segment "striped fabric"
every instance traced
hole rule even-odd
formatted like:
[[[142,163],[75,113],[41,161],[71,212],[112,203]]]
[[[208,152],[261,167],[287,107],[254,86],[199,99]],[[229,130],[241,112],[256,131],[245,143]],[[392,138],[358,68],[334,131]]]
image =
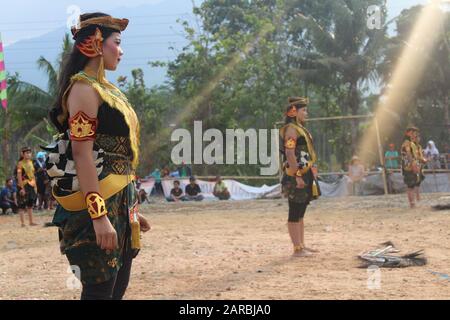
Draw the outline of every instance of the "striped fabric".
[[[42,149],[48,152],[48,156],[46,162],[47,173],[51,181],[52,187],[56,185],[61,191],[75,192],[80,190],[79,184],[76,171],[75,164],[72,153],[71,141],[69,139],[69,134],[67,130],[64,134],[56,137],[52,143],[47,146],[41,146]],[[100,148],[97,144],[94,144],[93,153],[93,157],[98,176],[102,173],[105,154],[104,150]]]
[[[1,34],[0,35],[0,98],[1,104],[3,109],[7,110],[7,90],[6,73],[4,59],[3,47],[2,43]]]

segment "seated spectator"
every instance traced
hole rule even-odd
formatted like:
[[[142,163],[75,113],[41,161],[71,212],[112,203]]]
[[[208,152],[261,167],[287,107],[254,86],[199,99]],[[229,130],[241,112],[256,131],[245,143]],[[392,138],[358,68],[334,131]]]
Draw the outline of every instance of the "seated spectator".
[[[196,181],[195,177],[190,177],[190,184],[186,186],[185,190],[186,196],[187,201],[201,201],[205,198],[204,197],[201,193],[201,190],[199,186],[196,182]]]
[[[214,187],[213,193],[215,197],[216,197],[220,200],[226,200],[230,199],[230,194],[225,184],[222,180],[220,176],[217,176],[216,179],[216,183]]]
[[[15,187],[14,186],[13,179],[11,178],[7,178],[9,179],[6,179],[5,187],[3,189],[0,194],[0,203],[3,215],[7,213],[8,209],[11,209],[13,213],[17,213],[18,211],[17,195],[17,191]]]
[[[148,198],[148,194],[144,189],[140,189],[138,192],[138,200],[139,204],[143,204],[146,200],[148,204],[149,202],[150,204],[150,200]]]
[[[170,196],[167,198],[165,199],[169,202],[173,202],[186,201],[186,199],[183,193],[183,191],[180,187],[180,182],[177,180],[175,180],[174,183],[174,188],[171,189]]]

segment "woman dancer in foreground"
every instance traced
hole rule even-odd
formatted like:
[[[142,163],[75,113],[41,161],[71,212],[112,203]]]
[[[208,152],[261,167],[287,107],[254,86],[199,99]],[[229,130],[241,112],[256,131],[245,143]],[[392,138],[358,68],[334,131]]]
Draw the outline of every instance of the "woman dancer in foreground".
[[[128,19],[116,19],[103,13],[81,14],[80,24],[71,30],[75,41],[73,50],[64,63],[60,76],[58,100],[50,115],[51,119],[63,137],[71,140],[66,151],[60,149],[53,150],[53,157],[59,154],[64,161],[51,161],[47,164],[49,176],[56,182],[52,192],[59,204],[54,216],[53,223],[59,227],[61,253],[66,255],[75,274],[80,278],[82,285],[81,299],[122,299],[129,282],[132,260],[139,251],[140,230],[144,232],[149,230],[150,226],[144,217],[138,213],[136,191],[134,186],[135,172],[138,163],[139,125],[138,119],[127,99],[120,91],[106,79],[104,70],[115,70],[123,55],[121,48],[121,32],[126,30]]]

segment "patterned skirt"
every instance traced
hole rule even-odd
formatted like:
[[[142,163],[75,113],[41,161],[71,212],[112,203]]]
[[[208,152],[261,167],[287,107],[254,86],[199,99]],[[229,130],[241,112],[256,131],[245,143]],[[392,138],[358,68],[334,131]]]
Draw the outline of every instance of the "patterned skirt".
[[[131,250],[131,230],[128,215],[128,210],[137,200],[134,182],[129,185],[113,196],[106,200],[106,204],[108,213],[108,217],[117,234],[118,240],[118,249],[111,251],[102,250],[96,243],[96,237],[91,218],[87,210],[72,212],[65,210],[62,206],[58,205],[52,222],[59,228],[59,236],[61,253],[66,255],[73,270],[80,272],[74,272],[83,284],[95,284],[107,281],[115,275],[122,265],[124,250]],[[138,250],[134,250],[133,256],[137,256]]]
[[[282,186],[282,191],[286,198],[287,197],[290,202],[299,203],[304,203],[309,204],[313,197],[313,193],[312,189],[314,178],[311,171],[307,171],[309,172],[302,177],[305,183],[305,188],[301,189],[297,188],[297,184],[296,177],[289,176],[286,174],[284,174],[281,182]]]

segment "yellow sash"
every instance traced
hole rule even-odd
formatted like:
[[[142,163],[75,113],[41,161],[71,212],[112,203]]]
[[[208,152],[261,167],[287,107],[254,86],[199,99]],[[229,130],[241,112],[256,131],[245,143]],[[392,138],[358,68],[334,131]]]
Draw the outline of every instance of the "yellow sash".
[[[304,137],[306,141],[307,145],[308,152],[311,158],[310,162],[312,166],[317,160],[317,156],[315,151],[314,148],[312,137],[308,130],[304,127],[301,125],[297,123],[289,123],[281,128],[280,130],[280,134],[284,140],[285,134],[285,133],[288,127],[291,126],[297,131],[298,135]]]
[[[101,83],[95,78],[90,76],[84,72],[80,72],[71,77],[71,83],[64,94],[62,106],[63,108],[63,114],[57,117],[61,123],[68,118],[68,111],[66,103],[66,100],[73,84],[77,81],[81,81],[89,85],[95,89],[103,101],[105,102],[111,107],[117,110],[122,114],[129,129],[130,139],[133,156],[132,165],[133,169],[137,169],[139,158],[139,150],[140,128],[139,121],[134,110],[128,101],[127,97],[115,86],[108,81]]]
[[[134,175],[120,175],[110,174],[105,178],[99,181],[100,193],[105,200],[109,199],[111,197],[116,194],[134,180]],[[87,209],[84,194],[80,191],[74,193],[66,196],[57,196],[53,188],[52,192],[55,199],[62,207],[68,211],[79,211]]]
[[[31,187],[36,188],[36,183],[35,176],[34,171],[35,173],[34,166],[31,160],[21,160],[19,163],[19,164],[18,168],[22,168],[24,170],[27,177],[27,179],[24,179],[23,182],[23,186],[25,186],[25,184],[29,184]]]

